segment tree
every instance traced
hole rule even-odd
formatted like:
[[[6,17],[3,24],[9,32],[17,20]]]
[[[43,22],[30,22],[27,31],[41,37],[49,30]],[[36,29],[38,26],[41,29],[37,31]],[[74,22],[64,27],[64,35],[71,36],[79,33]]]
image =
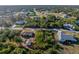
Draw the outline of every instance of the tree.
[[[47,49],[45,52],[44,50],[44,54],[55,54],[59,53],[55,50],[57,49],[51,48]]]
[[[41,31],[36,31],[35,36],[36,34],[35,39],[37,43],[39,43],[43,42],[44,38],[43,37],[43,32]]]
[[[8,36],[9,39],[14,39],[14,38],[16,35],[14,31],[11,31],[9,35]]]
[[[18,48],[16,48],[12,51],[9,53],[14,54],[27,54],[27,50],[26,49],[17,47]]]
[[[14,40],[15,38],[15,42],[19,43],[23,41],[22,40],[20,37],[15,36]]]

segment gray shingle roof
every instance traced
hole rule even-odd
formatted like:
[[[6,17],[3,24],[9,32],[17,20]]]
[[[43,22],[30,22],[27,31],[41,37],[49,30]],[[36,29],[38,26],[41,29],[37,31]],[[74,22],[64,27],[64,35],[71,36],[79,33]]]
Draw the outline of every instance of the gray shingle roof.
[[[67,40],[69,40],[75,42],[77,41],[73,36],[65,34],[62,32],[61,33],[61,40],[59,41],[63,42]]]

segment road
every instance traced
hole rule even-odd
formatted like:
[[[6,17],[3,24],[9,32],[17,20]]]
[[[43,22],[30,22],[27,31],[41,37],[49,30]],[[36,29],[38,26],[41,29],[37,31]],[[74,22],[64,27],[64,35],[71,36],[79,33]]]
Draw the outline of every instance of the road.
[[[64,31],[76,33],[79,33],[79,31],[71,30],[58,29],[52,28],[54,29],[42,28],[20,28],[22,27],[18,28],[13,28],[9,27],[9,28],[4,27],[0,27],[0,30],[8,29],[13,30],[22,30],[26,29],[37,30],[50,30],[58,32],[59,31]]]

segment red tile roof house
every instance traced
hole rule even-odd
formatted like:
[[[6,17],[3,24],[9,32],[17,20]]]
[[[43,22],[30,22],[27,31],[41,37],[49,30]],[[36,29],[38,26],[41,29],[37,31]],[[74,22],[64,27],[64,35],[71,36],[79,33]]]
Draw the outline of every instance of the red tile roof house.
[[[30,48],[35,39],[35,34],[32,32],[22,32],[21,35],[20,35],[23,40],[22,45],[22,46],[26,48]]]

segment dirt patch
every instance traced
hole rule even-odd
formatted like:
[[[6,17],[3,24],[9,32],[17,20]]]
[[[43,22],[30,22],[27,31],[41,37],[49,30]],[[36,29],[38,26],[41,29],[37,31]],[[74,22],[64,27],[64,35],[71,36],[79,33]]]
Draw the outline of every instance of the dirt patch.
[[[64,48],[63,51],[64,54],[79,54],[79,45],[75,45],[69,46],[64,45],[63,48]]]

